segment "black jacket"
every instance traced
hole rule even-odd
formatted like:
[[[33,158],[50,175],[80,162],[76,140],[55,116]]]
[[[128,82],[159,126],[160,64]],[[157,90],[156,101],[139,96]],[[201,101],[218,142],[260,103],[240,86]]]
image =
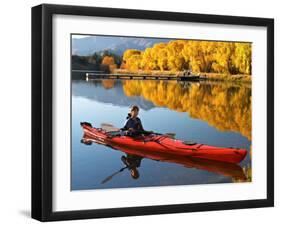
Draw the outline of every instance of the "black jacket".
[[[133,131],[129,131],[133,133],[130,135],[136,135],[143,131],[144,131],[140,118],[136,117],[136,118],[127,117],[127,122],[126,120],[124,127],[120,129],[124,131],[127,130],[131,129],[129,128],[133,129]]]

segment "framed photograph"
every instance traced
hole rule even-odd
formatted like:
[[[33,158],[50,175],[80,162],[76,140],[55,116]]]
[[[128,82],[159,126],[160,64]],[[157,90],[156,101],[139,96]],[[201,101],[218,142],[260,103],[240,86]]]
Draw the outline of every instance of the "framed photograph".
[[[274,23],[274,19],[169,12],[43,4],[32,8],[32,217],[41,221],[112,217],[264,207],[274,206]]]

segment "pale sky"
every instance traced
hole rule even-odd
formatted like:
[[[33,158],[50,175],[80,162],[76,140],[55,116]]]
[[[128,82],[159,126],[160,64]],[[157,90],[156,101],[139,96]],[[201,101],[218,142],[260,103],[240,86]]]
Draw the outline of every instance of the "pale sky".
[[[90,35],[72,35],[72,38],[80,39],[83,38],[90,37]]]

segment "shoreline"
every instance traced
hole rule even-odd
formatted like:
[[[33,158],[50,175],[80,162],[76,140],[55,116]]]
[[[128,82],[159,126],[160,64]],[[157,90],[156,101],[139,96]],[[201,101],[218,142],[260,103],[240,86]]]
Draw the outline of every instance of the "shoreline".
[[[191,74],[194,75],[199,75],[201,80],[217,81],[228,82],[236,82],[251,83],[252,81],[251,75],[240,74],[232,75],[227,74],[211,73],[198,73],[196,74]],[[110,73],[115,74],[124,74],[143,75],[153,75],[162,76],[160,75],[167,76],[167,75],[174,76],[178,76],[183,75],[183,71],[162,71],[158,70],[150,71],[141,70],[135,71],[130,71],[123,69],[116,69]]]

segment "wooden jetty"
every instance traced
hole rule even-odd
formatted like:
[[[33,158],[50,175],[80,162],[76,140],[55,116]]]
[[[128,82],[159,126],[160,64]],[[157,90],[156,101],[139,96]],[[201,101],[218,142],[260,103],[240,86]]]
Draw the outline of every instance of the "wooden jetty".
[[[144,80],[171,80],[190,81],[196,81],[200,80],[200,76],[198,75],[190,75],[186,76],[180,75],[178,76],[174,75],[168,76],[170,75],[157,75],[137,74],[115,74],[97,73],[93,73],[87,72],[86,75],[86,80],[101,79],[124,79],[129,80],[127,79]]]

